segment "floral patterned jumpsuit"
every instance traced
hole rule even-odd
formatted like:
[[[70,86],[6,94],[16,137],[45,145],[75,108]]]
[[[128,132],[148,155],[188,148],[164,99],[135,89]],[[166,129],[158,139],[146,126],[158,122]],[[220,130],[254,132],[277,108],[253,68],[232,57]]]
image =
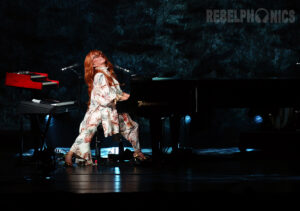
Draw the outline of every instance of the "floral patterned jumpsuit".
[[[86,160],[85,164],[88,165],[93,164],[92,158],[91,154],[90,143],[100,123],[102,123],[105,138],[106,137],[111,136],[115,134],[120,133],[124,138],[130,142],[135,151],[140,149],[139,139],[138,132],[138,124],[130,118],[129,114],[126,113],[118,114],[116,108],[116,103],[122,95],[122,90],[120,89],[119,82],[113,78],[114,86],[110,86],[104,74],[100,72],[95,74],[93,84],[93,88],[91,92],[91,98],[90,105],[85,115],[83,120],[80,125],[79,132],[80,133],[76,139],[70,150],[75,154],[83,159],[76,158],[76,163]],[[106,74],[110,75],[106,67],[105,68],[101,68]]]

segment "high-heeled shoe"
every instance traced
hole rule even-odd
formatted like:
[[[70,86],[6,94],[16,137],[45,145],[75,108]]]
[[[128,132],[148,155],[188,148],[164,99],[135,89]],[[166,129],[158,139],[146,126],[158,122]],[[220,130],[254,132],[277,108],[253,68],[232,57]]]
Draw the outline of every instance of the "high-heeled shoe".
[[[134,152],[133,155],[134,161],[144,161],[148,160],[148,156],[147,158],[141,151],[136,151],[138,152]]]
[[[90,153],[88,152],[86,152],[82,157],[77,155],[74,152],[74,157],[78,159],[77,160],[76,162],[78,166],[93,166],[95,165],[92,159],[92,157]]]

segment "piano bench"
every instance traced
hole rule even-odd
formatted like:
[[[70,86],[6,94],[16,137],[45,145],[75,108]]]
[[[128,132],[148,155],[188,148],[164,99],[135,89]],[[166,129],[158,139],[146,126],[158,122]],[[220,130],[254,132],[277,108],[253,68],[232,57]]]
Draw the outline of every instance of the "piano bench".
[[[98,163],[102,158],[101,157],[101,146],[104,141],[105,137],[104,136],[104,132],[101,124],[100,126],[98,126],[97,130],[94,137],[95,137],[95,161],[96,159]],[[121,158],[123,151],[124,153],[124,147],[121,138],[118,136],[114,136],[119,140],[117,140],[119,143],[118,148],[119,146],[119,151],[118,155],[112,156],[110,157],[114,160],[120,160],[120,156]]]

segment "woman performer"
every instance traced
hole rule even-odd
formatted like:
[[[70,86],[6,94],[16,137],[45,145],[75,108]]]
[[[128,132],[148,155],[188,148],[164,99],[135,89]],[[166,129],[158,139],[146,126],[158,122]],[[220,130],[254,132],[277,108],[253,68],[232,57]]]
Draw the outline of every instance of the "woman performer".
[[[68,166],[72,166],[72,157],[76,157],[76,163],[82,162],[86,165],[92,165],[93,163],[91,153],[90,144],[99,124],[102,123],[105,138],[106,137],[120,133],[125,139],[129,141],[134,149],[133,157],[142,161],[146,159],[140,148],[138,132],[138,124],[130,118],[129,114],[126,113],[118,114],[116,108],[116,103],[119,101],[123,101],[128,99],[130,95],[121,90],[117,78],[113,69],[113,66],[102,52],[98,50],[92,50],[87,55],[84,62],[85,76],[85,81],[88,87],[89,100],[88,105],[88,109],[80,125],[79,134],[74,143],[65,157],[65,164]]]

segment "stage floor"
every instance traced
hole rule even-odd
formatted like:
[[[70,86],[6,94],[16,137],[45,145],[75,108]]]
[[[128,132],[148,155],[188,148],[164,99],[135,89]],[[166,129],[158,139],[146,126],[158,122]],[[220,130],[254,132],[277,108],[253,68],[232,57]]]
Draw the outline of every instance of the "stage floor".
[[[299,196],[300,184],[300,157],[297,152],[269,151],[250,150],[242,154],[237,147],[225,147],[221,148],[206,148],[183,151],[176,156],[167,153],[162,156],[159,162],[142,165],[136,165],[128,160],[122,163],[116,162],[109,162],[105,157],[98,166],[89,166],[83,167],[79,166],[69,167],[64,167],[63,156],[68,149],[64,148],[56,148],[57,155],[54,165],[45,165],[30,160],[31,152],[24,153],[25,157],[20,164],[17,153],[6,151],[1,153],[1,161],[2,171],[0,179],[0,194],[6,198],[30,198],[35,200],[38,198],[44,200],[49,196],[59,200],[67,198],[91,200],[99,197],[103,200],[110,201],[130,200],[133,198],[150,201],[171,199],[175,203],[188,200],[191,204],[198,203],[194,196],[204,203],[209,200],[235,202],[236,200],[263,201],[293,200]],[[111,149],[103,149],[104,158]],[[144,149],[145,153],[151,155],[151,150]]]
[[[225,202],[232,208],[239,202],[244,202],[248,206],[254,202],[263,202],[268,206],[277,202],[292,203],[297,204],[300,196],[300,155],[297,148],[289,151],[279,149],[273,151],[248,150],[242,154],[236,146],[224,147],[206,147],[184,150],[175,156],[170,154],[171,149],[167,149],[159,161],[145,165],[134,165],[131,161],[120,162],[108,162],[107,157],[110,152],[117,153],[117,148],[103,148],[101,152],[104,159],[98,166],[89,166],[83,167],[79,166],[69,167],[64,166],[64,154],[70,149],[66,148],[56,148],[54,162],[46,163],[31,161],[33,150],[26,150],[22,163],[18,157],[18,140],[9,135],[3,136],[4,140],[0,149],[0,202],[7,202],[11,205],[18,205],[22,203],[12,203],[12,201],[22,201],[31,203],[44,202],[47,206],[56,205],[56,201],[64,202],[69,207],[70,203],[76,208],[78,202],[88,202],[91,206],[95,202],[105,204],[109,203],[112,207],[125,205],[130,208],[135,209],[131,206],[138,204],[147,207],[156,208],[158,203],[164,208],[175,207],[180,204],[186,207],[199,206],[206,204],[223,207]],[[151,156],[151,149],[143,149],[144,153]]]

